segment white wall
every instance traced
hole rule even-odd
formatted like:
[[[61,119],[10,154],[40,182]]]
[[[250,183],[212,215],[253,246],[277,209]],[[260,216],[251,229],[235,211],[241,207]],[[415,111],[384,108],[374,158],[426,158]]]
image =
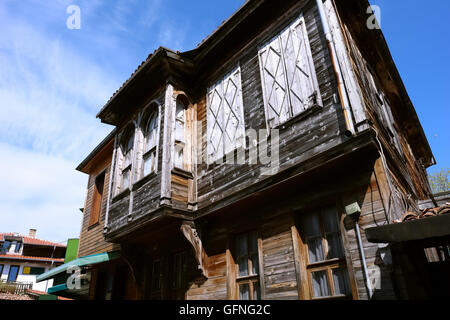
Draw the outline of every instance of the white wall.
[[[36,275],[23,274],[24,267],[44,267],[46,272],[51,269],[57,266],[50,266],[47,264],[32,263],[16,262],[11,263],[10,261],[6,262],[0,261],[0,265],[2,264],[4,265],[2,273],[0,279],[6,281],[8,277],[10,266],[20,266],[16,282],[27,283],[33,283],[32,289],[34,290],[46,292],[48,288],[52,287],[53,283],[53,279],[36,283]]]

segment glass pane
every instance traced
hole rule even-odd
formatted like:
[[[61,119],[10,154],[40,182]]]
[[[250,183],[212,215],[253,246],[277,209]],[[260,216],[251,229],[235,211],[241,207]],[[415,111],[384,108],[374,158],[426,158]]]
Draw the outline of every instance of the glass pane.
[[[321,236],[320,227],[318,216],[317,214],[309,214],[304,217],[305,230],[307,237],[310,237]]]
[[[237,248],[237,255],[240,256],[247,256],[248,254],[248,248],[247,239],[247,235],[241,235],[236,238]]]
[[[128,139],[126,147],[126,151],[132,150],[134,142],[134,136],[132,133]]]
[[[261,300],[260,287],[259,282],[254,282],[253,285],[253,300]]]
[[[156,144],[156,140],[157,126],[156,127],[157,121],[157,117],[155,116],[150,120],[149,125],[147,131],[147,136],[146,151],[147,151],[153,148]]]
[[[321,237],[317,237],[313,238],[308,238],[307,241],[308,248],[309,254],[309,263],[312,263],[324,261],[324,256],[323,252],[322,239]]]
[[[177,119],[176,123],[175,134],[175,140],[182,142],[184,142],[184,125],[181,121],[180,123]]]
[[[339,232],[339,226],[338,222],[337,213],[335,209],[333,208],[329,208],[322,211],[322,216],[324,225],[324,229],[325,233]]]
[[[351,294],[351,290],[349,281],[348,272],[345,268],[341,268],[337,269],[333,269],[332,271],[334,284],[335,291],[335,295],[347,295]]]
[[[179,168],[183,168],[183,160],[184,146],[181,144],[176,144],[175,147],[175,154],[174,165]]]
[[[247,256],[242,256],[238,258],[239,275],[240,277],[247,276],[249,275],[248,264],[248,260]]]
[[[123,179],[122,190],[124,190],[128,188],[129,186],[129,178],[130,170],[128,169],[123,172]]]
[[[316,272],[311,272],[313,284],[314,297],[319,297],[330,296],[330,293],[328,284],[327,280],[326,271],[320,271]]]
[[[327,259],[341,258],[345,257],[341,238],[340,233],[333,233],[331,234],[327,234],[328,250],[328,254]]]
[[[241,284],[243,285],[239,285],[240,300],[248,300],[250,299],[249,288],[249,284]]]
[[[11,266],[10,269],[9,274],[7,280],[9,282],[14,282],[16,281],[19,270],[20,267],[16,266]]]
[[[252,267],[252,275],[256,275],[259,274],[259,263],[258,254],[253,254],[251,255]]]
[[[153,152],[148,155],[147,156],[144,160],[144,175],[148,175],[150,173],[154,171],[154,154]]]
[[[180,122],[184,122],[184,114],[185,108],[181,101],[177,101],[176,108],[176,119],[182,121]]]

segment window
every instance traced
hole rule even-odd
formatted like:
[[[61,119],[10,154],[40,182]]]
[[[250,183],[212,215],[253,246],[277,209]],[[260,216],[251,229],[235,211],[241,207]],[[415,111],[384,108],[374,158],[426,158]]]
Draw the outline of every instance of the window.
[[[151,283],[151,299],[153,300],[157,300],[161,299],[162,272],[161,265],[161,261],[159,260],[154,260],[152,264]]]
[[[3,243],[1,250],[1,253],[8,253],[10,249],[12,243],[10,242],[12,241],[5,240]]]
[[[207,99],[207,148],[209,163],[213,162],[239,147],[245,147],[245,131],[243,107],[241,81],[240,67],[237,68],[220,80],[208,90]]]
[[[348,273],[345,262],[345,255],[341,237],[337,213],[334,208],[328,208],[316,213],[311,213],[304,216],[302,220],[302,224],[305,237],[306,255],[306,265],[310,286],[310,294],[311,298],[337,297],[345,297],[351,295],[350,283]]]
[[[317,103],[320,96],[309,42],[303,17],[301,17],[264,45],[262,47],[259,52],[259,58],[264,99],[267,123],[270,128],[274,128],[301,113]]]
[[[156,172],[157,164],[157,160],[158,126],[159,118],[156,110],[153,110],[145,124],[144,132],[145,138],[145,142],[143,158],[143,176],[146,176],[152,172]]]
[[[252,232],[236,236],[236,252],[237,274],[237,281],[236,281],[240,300],[261,300],[259,276],[259,265],[258,242],[258,237],[256,232]]]
[[[178,168],[184,169],[184,160],[186,144],[185,129],[185,120],[186,114],[185,116],[187,106],[179,97],[176,102],[175,127],[175,134],[174,157],[174,166]]]
[[[45,268],[41,267],[24,267],[22,273],[22,274],[31,275],[39,275],[44,273],[45,272]]]
[[[22,246],[22,242],[18,241],[16,243],[14,252],[16,253],[20,253],[21,248]]]
[[[20,266],[16,265],[18,266],[11,266],[9,272],[7,280],[7,282],[14,282],[18,279],[17,278],[20,268]]]
[[[122,162],[121,179],[119,191],[125,190],[129,188],[131,183],[132,161],[133,154],[134,140],[134,131],[130,128],[124,137],[121,145],[123,158],[122,157]]]
[[[91,208],[90,212],[89,225],[90,226],[94,225],[98,223],[101,211],[102,206],[103,192],[105,180],[105,171],[95,178],[94,186],[92,187],[94,188],[93,192]]]

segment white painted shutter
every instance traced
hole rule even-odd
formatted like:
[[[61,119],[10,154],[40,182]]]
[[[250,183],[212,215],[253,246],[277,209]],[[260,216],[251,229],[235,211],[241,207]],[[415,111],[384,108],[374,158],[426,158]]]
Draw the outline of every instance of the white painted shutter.
[[[344,79],[346,91],[347,91],[351,106],[351,109],[355,118],[356,124],[366,119],[364,108],[365,110],[364,104],[361,98],[362,96],[361,91],[355,76],[349,54],[346,48],[346,43],[343,36],[343,31],[340,26],[337,15],[331,2],[326,0],[325,5],[331,31],[335,45],[335,47],[342,74]]]
[[[244,146],[245,142],[245,131],[243,115],[243,109],[242,96],[241,81],[240,68],[236,69],[230,75],[226,76],[223,82],[223,95],[224,99],[223,108],[223,126],[224,130],[223,141],[225,152],[227,154],[236,148]]]
[[[270,127],[274,127],[290,118],[289,104],[287,92],[288,88],[287,87],[285,71],[283,59],[283,55],[279,36],[277,36],[264,46],[259,53],[262,78],[262,82],[265,100],[267,121]]]
[[[208,159],[213,161],[218,158],[223,156],[223,114],[222,107],[224,102],[222,86],[222,82],[219,82],[211,88],[208,93],[207,106],[207,135],[208,139],[207,144]]]
[[[228,153],[239,147],[245,147],[245,130],[243,110],[243,105],[241,81],[240,68],[238,67],[213,86],[208,92],[207,107],[208,153],[208,159],[214,161]]]
[[[310,98],[314,93],[314,88],[312,74],[312,70],[309,62],[308,53],[309,42],[307,39],[306,30],[303,21],[299,19],[281,33],[281,39],[284,56],[284,60],[286,68],[286,73],[289,90],[289,94],[292,110],[291,116],[294,116],[306,110],[310,103]]]

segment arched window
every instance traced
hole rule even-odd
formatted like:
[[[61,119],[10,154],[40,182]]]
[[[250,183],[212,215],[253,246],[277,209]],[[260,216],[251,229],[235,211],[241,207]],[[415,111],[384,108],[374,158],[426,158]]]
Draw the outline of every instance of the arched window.
[[[157,150],[158,128],[158,122],[159,118],[156,110],[152,110],[146,122],[144,122],[145,126],[143,131],[145,136],[144,141],[143,165],[142,170],[144,176],[156,171],[157,157]]]
[[[178,168],[184,169],[184,158],[186,145],[185,130],[185,115],[187,104],[184,100],[179,97],[177,100],[176,105],[175,128],[174,162],[174,166]]]
[[[120,191],[126,190],[130,185],[131,174],[132,166],[132,161],[134,142],[134,130],[129,129],[125,135],[121,145],[123,158],[122,159],[122,166],[121,176]]]

